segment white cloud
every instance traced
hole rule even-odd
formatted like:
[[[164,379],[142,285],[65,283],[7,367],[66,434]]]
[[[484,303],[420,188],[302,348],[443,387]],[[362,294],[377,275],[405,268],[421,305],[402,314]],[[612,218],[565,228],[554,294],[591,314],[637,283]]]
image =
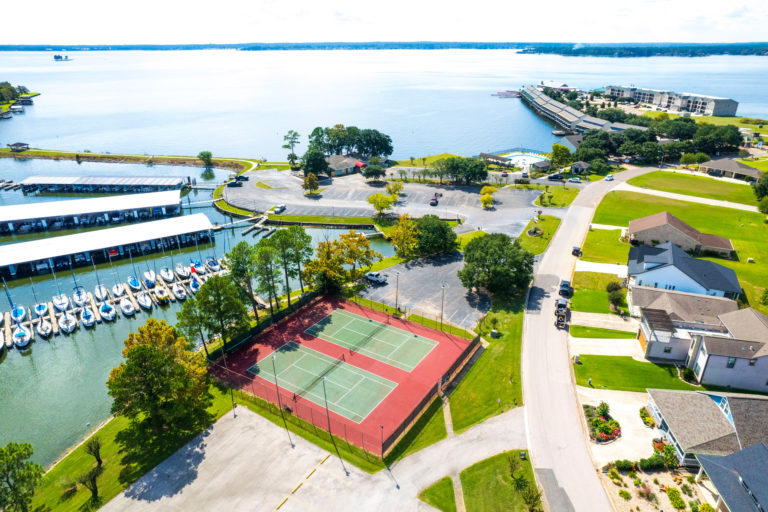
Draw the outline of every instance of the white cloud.
[[[768,22],[768,9],[752,9],[746,0],[733,0],[726,3],[712,0],[642,0],[614,6],[604,0],[531,2],[513,2],[502,0],[443,1],[427,0],[390,0],[383,2],[352,0],[319,1],[315,0],[221,0],[214,2],[199,0],[134,0],[122,3],[87,0],[38,0],[32,14],[21,23],[5,23],[0,38],[1,44],[48,44],[217,43],[311,41],[463,40],[468,41],[684,42],[765,41]]]

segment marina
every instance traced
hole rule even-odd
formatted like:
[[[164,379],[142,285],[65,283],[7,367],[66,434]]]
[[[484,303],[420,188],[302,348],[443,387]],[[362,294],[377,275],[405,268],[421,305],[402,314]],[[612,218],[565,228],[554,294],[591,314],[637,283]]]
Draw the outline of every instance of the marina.
[[[137,176],[125,177],[101,176],[31,176],[20,182],[21,188],[25,193],[44,192],[73,193],[142,193],[169,190],[179,190],[190,185],[192,181],[190,177],[185,178],[179,177],[141,177]]]

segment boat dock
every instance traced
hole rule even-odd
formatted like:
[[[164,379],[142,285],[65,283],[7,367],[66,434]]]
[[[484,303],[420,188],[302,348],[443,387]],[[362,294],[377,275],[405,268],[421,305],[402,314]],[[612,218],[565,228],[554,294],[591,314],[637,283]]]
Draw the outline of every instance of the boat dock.
[[[40,192],[51,192],[98,193],[130,193],[153,192],[171,190],[180,190],[191,183],[189,178],[173,177],[126,177],[104,176],[88,176],[84,177],[72,176],[32,176],[23,180],[20,184],[22,189],[25,193]]]

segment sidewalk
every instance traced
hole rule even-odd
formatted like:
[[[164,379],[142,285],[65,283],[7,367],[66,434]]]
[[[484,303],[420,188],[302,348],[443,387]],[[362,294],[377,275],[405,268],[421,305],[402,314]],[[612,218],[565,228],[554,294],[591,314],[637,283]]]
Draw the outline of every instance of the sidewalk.
[[[588,354],[593,355],[620,356],[627,356],[641,359],[645,356],[637,339],[593,338],[581,338],[569,337],[569,347],[571,356]]]
[[[576,325],[632,332],[639,330],[639,320],[629,317],[622,317],[612,314],[591,313],[571,311],[570,323]]]
[[[683,201],[734,209],[753,212],[758,212],[758,207],[744,204],[699,197],[662,191],[634,186],[627,183],[621,183],[613,190],[627,191],[668,198]]]
[[[628,274],[628,269],[627,265],[611,264],[585,261],[580,259],[576,261],[575,271],[581,271],[613,274],[621,278],[626,278]]]

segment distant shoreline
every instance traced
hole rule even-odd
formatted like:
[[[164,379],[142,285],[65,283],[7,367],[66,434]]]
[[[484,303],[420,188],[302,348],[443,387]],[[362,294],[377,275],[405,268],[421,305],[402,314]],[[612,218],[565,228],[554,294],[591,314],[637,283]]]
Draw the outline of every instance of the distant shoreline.
[[[0,45],[0,51],[35,51],[68,52],[95,51],[179,51],[228,49],[246,51],[315,51],[352,50],[435,50],[458,49],[487,50],[516,50],[526,54],[553,54],[567,56],[610,57],[655,57],[662,56],[685,57],[700,57],[716,55],[747,55],[768,56],[768,42],[732,43],[617,43],[613,44],[593,43],[492,42],[424,41],[404,42],[336,42],[203,44],[153,45],[149,44],[111,45]]]

